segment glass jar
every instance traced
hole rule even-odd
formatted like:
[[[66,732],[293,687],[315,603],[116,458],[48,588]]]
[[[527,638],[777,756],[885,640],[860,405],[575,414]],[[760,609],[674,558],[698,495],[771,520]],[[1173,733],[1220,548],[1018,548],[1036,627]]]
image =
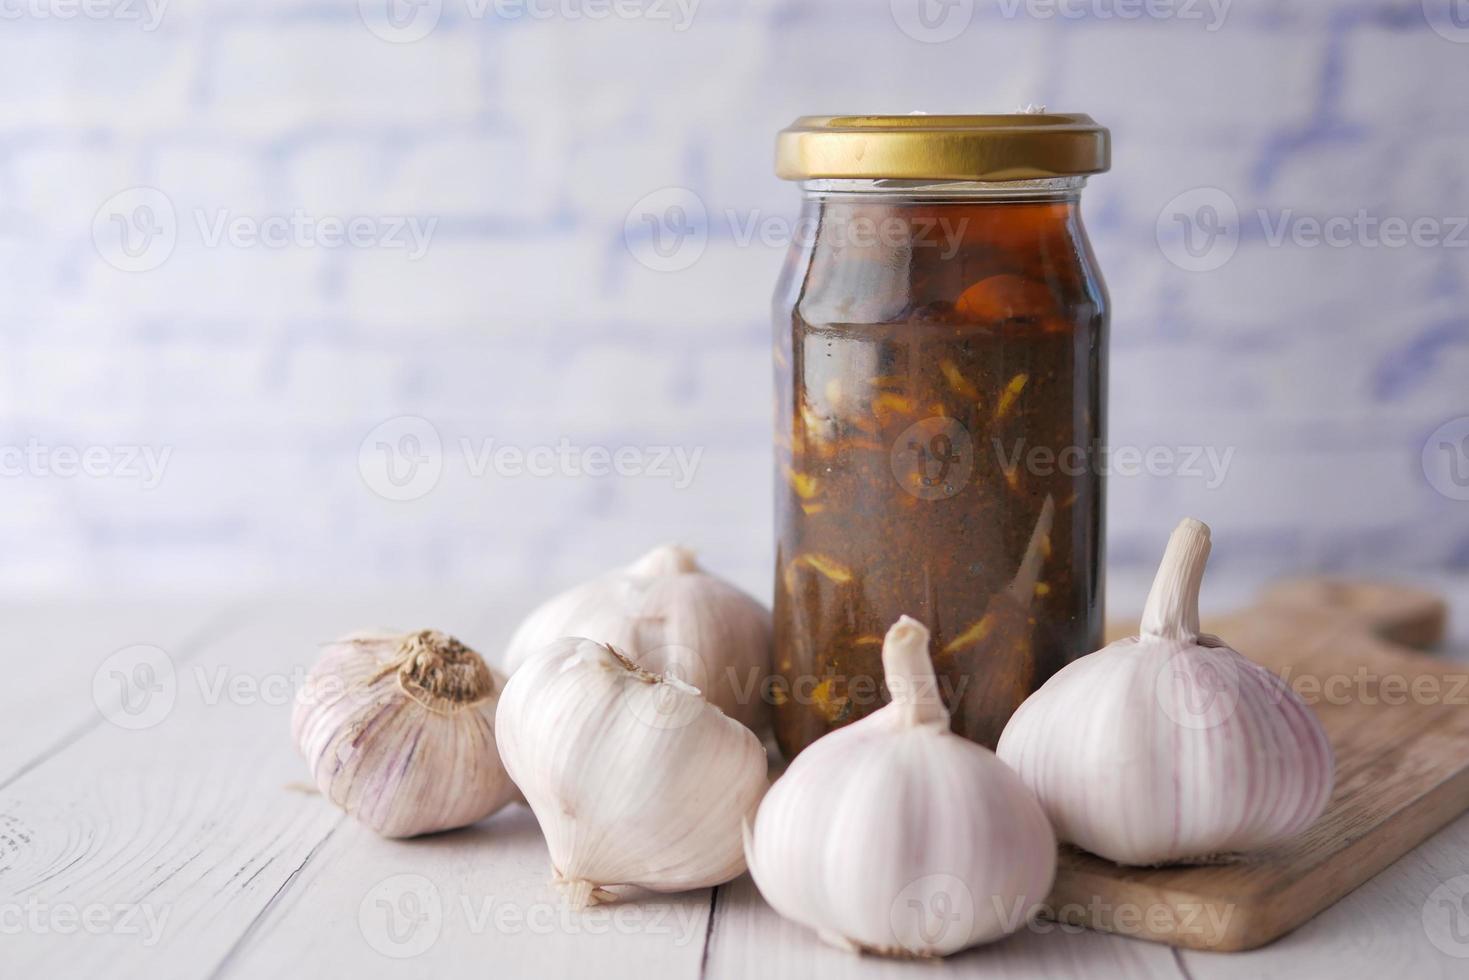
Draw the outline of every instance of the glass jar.
[[[775,713],[777,740],[788,759],[821,735],[883,705],[881,638],[901,614],[912,615],[932,630],[932,656],[955,731],[991,747],[1020,701],[1063,665],[1102,643],[1103,486],[1099,461],[1105,422],[1107,297],[1080,218],[1079,197],[1086,175],[1107,169],[1108,133],[1085,116],[1035,114],[1007,116],[807,117],[780,134],[778,174],[804,182],[802,217],[775,295],[776,453]]]

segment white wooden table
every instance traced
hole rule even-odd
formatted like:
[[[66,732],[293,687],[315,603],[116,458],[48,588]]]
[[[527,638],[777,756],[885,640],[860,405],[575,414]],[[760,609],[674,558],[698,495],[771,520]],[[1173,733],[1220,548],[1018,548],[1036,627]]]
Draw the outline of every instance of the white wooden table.
[[[720,888],[605,907],[578,918],[562,912],[547,882],[547,855],[530,812],[514,806],[473,828],[416,841],[383,841],[302,787],[307,777],[287,734],[290,698],[320,641],[362,626],[438,627],[493,655],[529,601],[402,595],[349,600],[159,601],[60,602],[5,606],[0,717],[0,977],[440,977],[751,978],[976,976],[1205,978],[1312,976],[1469,977],[1469,962],[1435,946],[1423,924],[1425,904],[1442,881],[1469,873],[1469,817],[1460,819],[1324,914],[1269,948],[1242,954],[1203,954],[1088,931],[1031,931],[935,965],[858,958],[823,946],[806,930],[775,917],[746,878]],[[1437,581],[1453,590],[1459,651],[1469,619],[1469,583]],[[1113,590],[1121,603],[1135,603],[1140,585]],[[1469,944],[1469,908],[1459,924]]]

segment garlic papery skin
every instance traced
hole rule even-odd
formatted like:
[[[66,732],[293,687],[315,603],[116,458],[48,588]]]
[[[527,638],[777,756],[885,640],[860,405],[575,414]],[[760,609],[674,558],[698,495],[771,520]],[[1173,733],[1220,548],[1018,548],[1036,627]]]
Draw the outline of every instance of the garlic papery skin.
[[[493,732],[498,694],[503,683],[476,652],[441,632],[425,630],[406,634],[356,633],[328,645],[297,695],[292,720],[293,737],[323,795],[376,832],[387,837],[407,837],[469,825],[493,813],[518,795],[500,760]]]
[[[1232,854],[1257,850],[1306,830],[1324,810],[1333,784],[1333,753],[1319,720],[1283,680],[1224,645],[1219,638],[1199,633],[1198,593],[1210,547],[1210,531],[1203,523],[1186,518],[1173,533],[1148,598],[1139,636],[1120,640],[1063,668],[1021,705],[1004,730],[996,751],[1038,796],[1060,838],[1124,865],[1147,865],[1218,860]]]
[[[671,544],[654,549],[634,563],[577,586],[543,603],[526,618],[513,636],[506,654],[507,669],[513,674],[528,657],[558,637],[583,636],[610,645],[648,671],[673,676],[693,686],[728,715],[760,733],[768,723],[769,707],[765,697],[772,661],[772,628],[770,612],[758,601],[731,584],[701,569],[691,551]]]
[[[754,733],[707,702],[697,690],[675,679],[644,670],[606,645],[583,637],[558,638],[523,664],[505,685],[495,729],[504,764],[537,817],[550,853],[554,880],[573,909],[613,898],[606,886],[633,885],[667,893],[727,882],[745,870],[740,827],[752,815],[767,786],[767,754]]]
[[[883,666],[892,701],[872,715],[820,738],[799,755],[766,795],[746,841],[747,861],[760,892],[777,912],[815,930],[823,940],[847,949],[902,956],[940,957],[1021,929],[1048,895],[1056,870],[1056,840],[1036,799],[991,751],[951,732],[929,656],[929,630],[905,615],[888,631],[883,648]]]

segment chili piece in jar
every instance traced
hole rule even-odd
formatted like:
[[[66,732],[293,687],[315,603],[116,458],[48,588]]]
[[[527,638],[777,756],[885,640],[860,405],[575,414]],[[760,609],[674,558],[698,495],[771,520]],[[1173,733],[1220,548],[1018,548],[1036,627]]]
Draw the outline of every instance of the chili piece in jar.
[[[1029,114],[1002,116],[807,117],[781,133],[779,176],[805,181],[802,217],[775,298],[777,567],[775,588],[776,736],[787,758],[830,730],[867,715],[883,705],[881,642],[886,629],[905,613],[931,629],[933,662],[957,732],[991,747],[1019,703],[1065,663],[1100,646],[1102,635],[1103,488],[1098,457],[1104,433],[1107,297],[1080,218],[1079,194],[1086,175],[1107,169],[1108,133],[1084,115]]]

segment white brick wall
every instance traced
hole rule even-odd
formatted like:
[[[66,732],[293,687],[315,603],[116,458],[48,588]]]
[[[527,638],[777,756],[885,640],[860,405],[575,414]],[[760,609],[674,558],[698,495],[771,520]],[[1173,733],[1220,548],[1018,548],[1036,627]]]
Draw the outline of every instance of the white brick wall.
[[[782,249],[739,242],[728,220],[791,219],[798,193],[770,174],[773,132],[801,112],[1006,110],[1028,100],[1094,114],[1114,129],[1116,167],[1087,191],[1088,222],[1114,297],[1113,443],[1234,450],[1219,488],[1197,479],[1130,477],[1112,480],[1112,559],[1122,567],[1151,564],[1166,525],[1186,511],[1217,523],[1220,562],[1250,568],[1469,567],[1469,505],[1434,491],[1419,462],[1425,439],[1444,421],[1469,413],[1469,249],[1271,246],[1257,216],[1449,218],[1469,215],[1469,46],[1434,34],[1417,0],[1233,1],[1217,29],[1180,19],[1120,20],[1113,0],[1069,4],[1082,18],[1036,16],[1045,4],[988,0],[950,5],[968,20],[952,40],[930,44],[902,32],[907,0],[701,1],[684,31],[668,21],[573,18],[573,0],[526,0],[549,17],[496,18],[477,0],[445,0],[432,31],[408,44],[376,37],[390,0],[171,0],[156,32],[128,20],[7,19],[0,48],[0,447],[147,447],[172,453],[156,488],[125,474],[63,476],[32,464],[0,479],[0,588],[12,592],[105,588],[353,587],[412,580],[483,586],[566,583],[666,538],[690,542],[751,589],[765,591],[769,558],[769,298]],[[534,446],[677,447],[704,452],[689,487],[659,477],[473,476],[458,441]],[[223,217],[253,224],[296,214],[321,219],[417,220],[432,228],[423,257],[380,245],[329,247],[319,241],[211,246],[198,227]],[[1158,216],[1178,194],[1200,186],[1222,188],[1241,213],[1239,251],[1219,270],[1193,273],[1171,265],[1155,239]],[[405,414],[429,418],[445,446],[438,485],[412,502],[382,500],[359,468],[359,447],[377,425]],[[646,269],[624,244],[624,220],[636,200],[667,186],[692,189],[710,218],[704,254],[679,273]],[[132,187],[158,188],[172,207],[178,240],[157,268],[125,272],[104,261],[92,227],[103,203]]]

